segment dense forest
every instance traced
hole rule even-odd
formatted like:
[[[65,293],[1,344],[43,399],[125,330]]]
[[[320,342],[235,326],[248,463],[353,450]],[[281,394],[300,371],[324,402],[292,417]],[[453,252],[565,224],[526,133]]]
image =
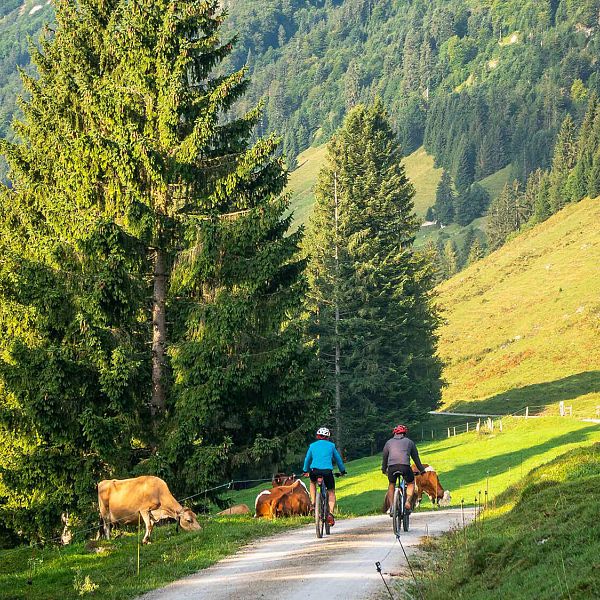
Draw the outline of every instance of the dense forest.
[[[349,106],[382,97],[406,154],[424,143],[426,148],[450,173],[456,182],[466,186],[511,163],[516,177],[523,181],[529,172],[550,166],[553,144],[565,115],[581,120],[589,92],[600,90],[598,19],[599,0],[546,0],[469,2],[465,0],[226,0],[223,4],[229,12],[228,33],[238,40],[223,69],[247,67],[255,84],[239,107],[240,114],[263,98],[267,104],[257,134],[276,131],[284,137],[284,150],[292,163],[297,154],[311,144],[326,142],[340,125]],[[7,15],[0,23],[0,96],[2,100],[1,134],[6,134],[18,85],[14,66],[27,64],[27,35],[38,30],[44,19],[50,18],[48,7],[29,15],[30,1],[24,10],[9,11],[18,1],[14,0],[1,8]]]

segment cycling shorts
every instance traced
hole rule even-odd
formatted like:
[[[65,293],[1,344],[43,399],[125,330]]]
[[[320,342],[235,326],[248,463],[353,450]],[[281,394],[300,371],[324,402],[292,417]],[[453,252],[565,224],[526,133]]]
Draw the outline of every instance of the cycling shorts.
[[[387,473],[388,479],[391,484],[395,484],[400,473],[406,482],[406,483],[410,483],[414,482],[415,477],[411,467],[408,465],[389,465],[387,469]]]
[[[311,481],[316,483],[319,476],[322,476],[325,484],[328,490],[335,490],[335,478],[333,474],[333,470],[310,469],[309,475]]]

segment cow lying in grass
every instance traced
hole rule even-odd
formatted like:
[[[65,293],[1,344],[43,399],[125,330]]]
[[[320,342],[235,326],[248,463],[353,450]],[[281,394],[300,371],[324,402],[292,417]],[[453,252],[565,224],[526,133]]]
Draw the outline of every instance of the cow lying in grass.
[[[143,540],[144,544],[148,543],[154,524],[163,519],[169,518],[176,519],[181,527],[185,530],[193,531],[201,528],[197,520],[195,513],[179,504],[170,492],[167,485],[162,479],[152,476],[143,476],[135,478],[122,480],[103,480],[98,485],[98,500],[101,522],[106,539],[110,539],[111,524],[133,524],[138,523],[139,519],[143,520],[146,530]]]
[[[450,505],[451,497],[450,492],[444,489],[440,482],[436,471],[429,465],[424,464],[425,472],[421,475],[417,469],[413,466],[413,471],[415,475],[415,490],[412,500],[412,507],[416,508],[419,506],[424,493],[429,497],[433,505],[446,506]],[[388,512],[390,507],[388,502],[387,493],[385,495],[383,507],[383,512]]]
[[[277,518],[285,516],[306,515],[310,514],[310,498],[305,485],[302,481],[298,480],[289,485],[275,486],[269,490],[265,490],[258,494],[255,503],[255,517],[273,518]]]

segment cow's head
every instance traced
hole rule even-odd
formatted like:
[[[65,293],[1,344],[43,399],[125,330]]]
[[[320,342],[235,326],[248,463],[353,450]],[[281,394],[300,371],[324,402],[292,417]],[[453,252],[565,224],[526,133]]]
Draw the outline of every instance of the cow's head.
[[[272,482],[272,486],[275,487],[283,486],[287,485],[291,485],[296,479],[294,474],[290,475],[286,475],[285,473],[278,473],[273,476]]]
[[[191,509],[187,508],[183,508],[181,512],[178,515],[178,520],[179,524],[184,530],[191,531],[196,531],[202,529],[197,519],[196,515]]]

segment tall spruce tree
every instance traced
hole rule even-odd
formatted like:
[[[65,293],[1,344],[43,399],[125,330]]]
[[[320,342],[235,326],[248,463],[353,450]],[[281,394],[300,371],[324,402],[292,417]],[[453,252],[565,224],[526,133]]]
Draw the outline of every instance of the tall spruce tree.
[[[455,202],[455,196],[453,188],[452,180],[449,173],[444,169],[436,190],[436,199],[434,207],[435,216],[439,224],[444,226],[453,222],[455,214],[455,210],[454,206]]]
[[[440,397],[440,364],[435,355],[437,315],[431,301],[433,271],[429,259],[414,252],[412,246],[418,226],[413,211],[413,189],[405,174],[400,149],[380,101],[369,107],[360,105],[350,112],[342,128],[329,144],[327,164],[320,173],[316,190],[316,202],[307,237],[309,260],[309,305],[312,331],[318,346],[319,358],[327,375],[323,389],[342,429],[335,432],[348,456],[375,449],[389,433],[390,424],[398,420],[414,421],[436,406]],[[339,386],[340,406],[335,406],[336,382]],[[336,349],[339,353],[339,369],[336,377]]]
[[[491,204],[488,213],[487,233],[490,249],[495,250],[503,245],[509,235],[513,232],[518,230],[523,223],[520,219],[519,205],[520,199],[520,187],[518,182],[514,181],[511,185],[507,183],[498,197]]]
[[[311,404],[303,392],[303,369],[308,359],[297,323],[302,290],[302,264],[295,256],[301,233],[288,235],[287,201],[281,195],[286,179],[274,137],[246,146],[260,114],[257,109],[235,120],[227,116],[248,85],[243,71],[217,77],[212,70],[231,52],[231,45],[220,41],[221,16],[218,1],[92,0],[57,3],[55,35],[32,51],[40,79],[23,76],[29,99],[23,103],[24,120],[16,126],[22,142],[1,145],[11,167],[12,189],[3,190],[0,203],[2,260],[0,264],[0,436],[12,443],[0,452],[3,503],[0,518],[13,527],[33,533],[57,524],[63,508],[88,510],[97,478],[107,474],[125,475],[135,466],[134,444],[161,450],[143,467],[174,475],[178,490],[195,489],[198,481],[225,476],[232,466],[283,452],[283,438],[298,427]]]
[[[571,116],[567,116],[563,122],[556,142],[550,178],[549,202],[552,213],[556,212],[570,201],[570,194],[567,185],[571,171],[575,167],[577,156],[577,132],[573,120]]]

